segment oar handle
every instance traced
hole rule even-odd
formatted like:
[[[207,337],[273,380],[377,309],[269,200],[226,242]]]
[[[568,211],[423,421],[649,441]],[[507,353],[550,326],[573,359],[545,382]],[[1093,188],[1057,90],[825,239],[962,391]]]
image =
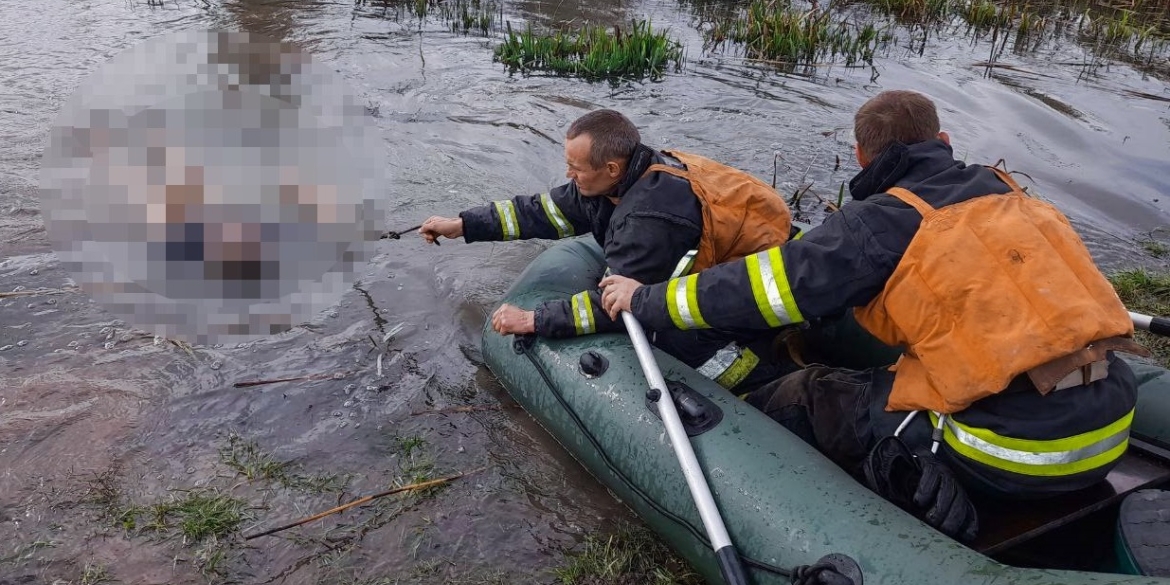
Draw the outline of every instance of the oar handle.
[[[1170,336],[1170,318],[1153,316],[1136,313],[1131,311],[1129,314],[1136,328],[1142,329],[1158,335]]]
[[[651,347],[640,324],[631,313],[623,311],[622,317],[639,361],[651,389],[658,390],[659,397],[657,405],[672,446],[681,466],[689,488],[715,553],[725,582],[729,585],[747,585],[746,576],[737,552],[731,541],[703,473],[678,414],[664,379],[653,356]]]

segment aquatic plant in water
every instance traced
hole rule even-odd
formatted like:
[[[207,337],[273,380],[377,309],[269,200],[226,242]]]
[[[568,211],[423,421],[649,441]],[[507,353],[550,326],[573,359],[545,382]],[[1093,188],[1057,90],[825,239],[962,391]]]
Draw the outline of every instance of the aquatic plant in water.
[[[535,33],[530,24],[521,32],[517,32],[507,22],[505,39],[495,50],[494,59],[514,70],[527,71],[539,70],[583,77],[589,79],[660,79],[668,67],[673,66],[676,72],[682,67],[682,46],[665,31],[655,33],[649,21],[633,21],[627,31],[616,25],[611,28],[592,24],[572,34],[561,31],[550,34]]]
[[[498,14],[502,17],[502,7],[479,0],[457,0],[453,3],[443,3],[441,10],[444,19],[448,22],[452,32],[459,32],[465,34],[475,31],[484,36],[489,35]]]
[[[697,14],[709,47],[718,47],[726,43],[742,44],[747,58],[778,61],[796,65],[814,65],[819,61],[844,57],[846,63],[869,62],[876,48],[890,37],[884,27],[896,23],[882,22],[881,14],[890,15],[898,25],[913,27],[966,27],[969,34],[979,37],[989,33],[995,39],[1014,39],[1013,50],[1019,52],[1036,51],[1047,41],[1070,35],[1098,54],[1130,61],[1141,67],[1161,65],[1165,74],[1170,75],[1170,60],[1164,57],[1170,42],[1170,0],[1128,0],[1122,7],[1088,0],[830,0],[826,6],[818,0],[754,0],[744,9],[731,2],[716,0],[678,0]],[[852,8],[859,4],[871,6],[879,14],[869,16],[867,24],[850,25],[845,22],[845,13],[858,14]]]
[[[802,9],[795,7],[787,0],[754,0],[745,10],[733,18],[714,22],[705,33],[710,46],[717,47],[727,42],[742,44],[748,57],[758,59],[779,60],[796,64],[811,64],[819,60],[843,58],[848,66],[860,62],[871,62],[874,52],[885,38],[872,23],[853,25],[835,18],[832,10],[816,8]]]

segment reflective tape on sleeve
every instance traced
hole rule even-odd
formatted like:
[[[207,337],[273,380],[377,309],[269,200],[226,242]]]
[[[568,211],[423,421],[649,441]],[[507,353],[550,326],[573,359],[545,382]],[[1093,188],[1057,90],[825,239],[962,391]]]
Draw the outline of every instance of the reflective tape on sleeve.
[[[576,335],[588,335],[596,332],[596,326],[593,315],[593,311],[589,294],[584,291],[575,295],[571,299],[571,306]]]
[[[802,322],[803,318],[792,294],[784,268],[783,261],[779,248],[773,248],[767,251],[747,256],[745,260],[754,298],[759,311],[767,323],[773,327]]]
[[[518,239],[520,235],[519,224],[514,203],[511,201],[498,201],[494,203],[500,218],[503,240],[513,240]]]
[[[699,310],[697,295],[697,286],[698,274],[693,274],[682,278],[678,278],[668,281],[667,290],[667,307],[673,323],[680,329],[687,329],[708,328],[709,326],[703,318]]]
[[[575,235],[575,230],[559,208],[552,199],[549,193],[544,193],[540,195],[540,202],[550,222],[556,230],[559,238],[563,238]]]

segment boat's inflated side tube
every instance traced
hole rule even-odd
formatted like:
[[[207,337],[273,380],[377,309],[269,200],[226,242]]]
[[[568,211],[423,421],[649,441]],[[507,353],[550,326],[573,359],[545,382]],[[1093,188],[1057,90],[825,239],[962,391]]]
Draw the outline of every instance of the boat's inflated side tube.
[[[732,540],[743,559],[750,583],[789,583],[794,566],[806,571],[836,554],[857,561],[858,583],[911,585],[988,584],[1170,583],[1142,577],[1025,569],[1004,566],[948,538],[873,493],[777,423],[664,352],[653,352],[665,379],[687,385],[698,399],[719,409],[723,417],[709,429],[690,439]],[[560,340],[530,338],[513,346],[514,337],[497,335],[488,324],[483,333],[483,354],[489,367],[512,396],[579,461],[711,583],[720,583],[719,568],[662,423],[646,406],[647,384],[631,343],[625,334],[607,334]],[[502,300],[529,310],[546,299],[565,298],[597,285],[605,268],[601,250],[590,237],[557,242],[529,265]],[[588,360],[609,365],[587,375],[582,369],[582,357],[592,353]]]

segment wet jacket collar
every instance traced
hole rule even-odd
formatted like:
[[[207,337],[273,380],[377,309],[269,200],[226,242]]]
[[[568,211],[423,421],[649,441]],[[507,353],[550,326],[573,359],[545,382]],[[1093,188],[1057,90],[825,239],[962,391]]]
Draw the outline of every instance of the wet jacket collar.
[[[605,196],[620,198],[643,176],[649,166],[654,163],[657,156],[654,150],[643,144],[639,143],[630,159],[625,175],[623,177],[610,193]]]
[[[895,142],[850,181],[850,194],[853,200],[862,200],[876,193],[882,193],[907,179],[930,177],[955,164],[951,147],[940,139],[933,140],[907,145]]]

